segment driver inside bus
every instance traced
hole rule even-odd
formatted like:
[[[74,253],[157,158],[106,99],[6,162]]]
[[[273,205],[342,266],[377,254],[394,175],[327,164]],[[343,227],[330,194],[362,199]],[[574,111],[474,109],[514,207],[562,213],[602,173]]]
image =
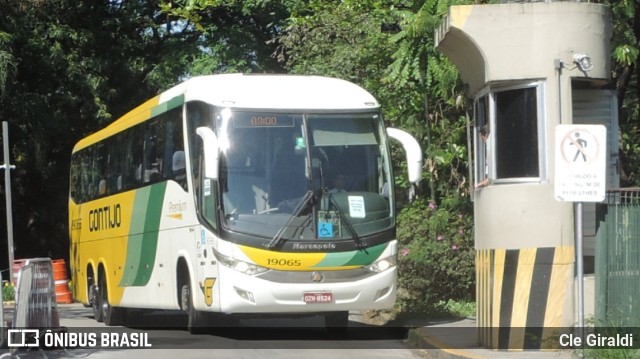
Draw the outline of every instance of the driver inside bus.
[[[346,188],[345,187],[345,178],[343,174],[336,174],[332,180],[332,182],[333,188],[329,191],[330,193],[347,192]]]

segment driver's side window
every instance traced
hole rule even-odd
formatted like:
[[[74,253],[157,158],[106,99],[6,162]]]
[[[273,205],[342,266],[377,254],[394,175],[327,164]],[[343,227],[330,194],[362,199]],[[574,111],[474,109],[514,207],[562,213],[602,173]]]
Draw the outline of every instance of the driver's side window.
[[[217,203],[216,198],[216,182],[212,179],[205,178],[204,173],[204,168],[205,164],[204,159],[204,148],[202,138],[196,134],[196,128],[204,126],[213,126],[213,117],[210,105],[204,103],[192,102],[187,104],[187,121],[190,147],[189,151],[191,160],[192,181],[194,185],[194,196],[199,213],[213,229],[217,229],[216,212]]]

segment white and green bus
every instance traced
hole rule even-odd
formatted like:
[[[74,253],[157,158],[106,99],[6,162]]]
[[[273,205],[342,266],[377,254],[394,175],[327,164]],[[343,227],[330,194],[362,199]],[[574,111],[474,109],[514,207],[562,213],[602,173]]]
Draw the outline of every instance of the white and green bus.
[[[343,80],[310,76],[225,74],[191,78],[142,104],[107,127],[79,141],[72,151],[69,206],[70,258],[74,299],[94,308],[95,319],[111,326],[120,323],[127,308],[186,310],[190,331],[216,325],[206,313],[320,313],[328,326],[346,326],[350,310],[390,308],[395,302],[397,280],[394,195],[388,137],[401,141],[407,152],[409,180],[420,181],[422,156],[418,143],[404,131],[384,127],[378,102],[362,88]]]

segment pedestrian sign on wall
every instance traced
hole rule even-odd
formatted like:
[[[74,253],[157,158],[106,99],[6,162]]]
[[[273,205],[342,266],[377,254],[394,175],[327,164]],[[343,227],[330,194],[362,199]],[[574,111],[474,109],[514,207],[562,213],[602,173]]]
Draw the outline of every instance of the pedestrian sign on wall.
[[[606,189],[606,160],[607,156],[606,129],[605,125],[557,125],[555,132],[555,181],[554,191],[555,197],[558,201],[579,202],[600,202],[605,199]]]

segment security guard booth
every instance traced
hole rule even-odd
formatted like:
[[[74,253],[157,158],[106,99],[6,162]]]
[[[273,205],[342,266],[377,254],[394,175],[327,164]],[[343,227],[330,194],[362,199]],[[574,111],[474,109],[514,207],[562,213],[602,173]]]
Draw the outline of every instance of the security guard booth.
[[[574,230],[574,209],[572,203],[557,201],[554,196],[554,130],[558,124],[604,124],[607,128],[607,188],[618,187],[618,145],[617,108],[615,92],[611,90],[610,63],[611,14],[608,8],[600,4],[572,2],[547,2],[510,3],[487,5],[453,6],[435,36],[436,47],[456,65],[474,103],[473,160],[475,189],[474,202],[477,290],[477,320],[480,344],[488,348],[509,349],[537,348],[558,329],[573,327],[577,323]],[[582,230],[585,238],[585,269],[593,262],[596,225],[595,204],[586,204]],[[585,291],[589,294],[592,281],[586,281]],[[587,313],[592,302],[592,297],[586,300]]]

